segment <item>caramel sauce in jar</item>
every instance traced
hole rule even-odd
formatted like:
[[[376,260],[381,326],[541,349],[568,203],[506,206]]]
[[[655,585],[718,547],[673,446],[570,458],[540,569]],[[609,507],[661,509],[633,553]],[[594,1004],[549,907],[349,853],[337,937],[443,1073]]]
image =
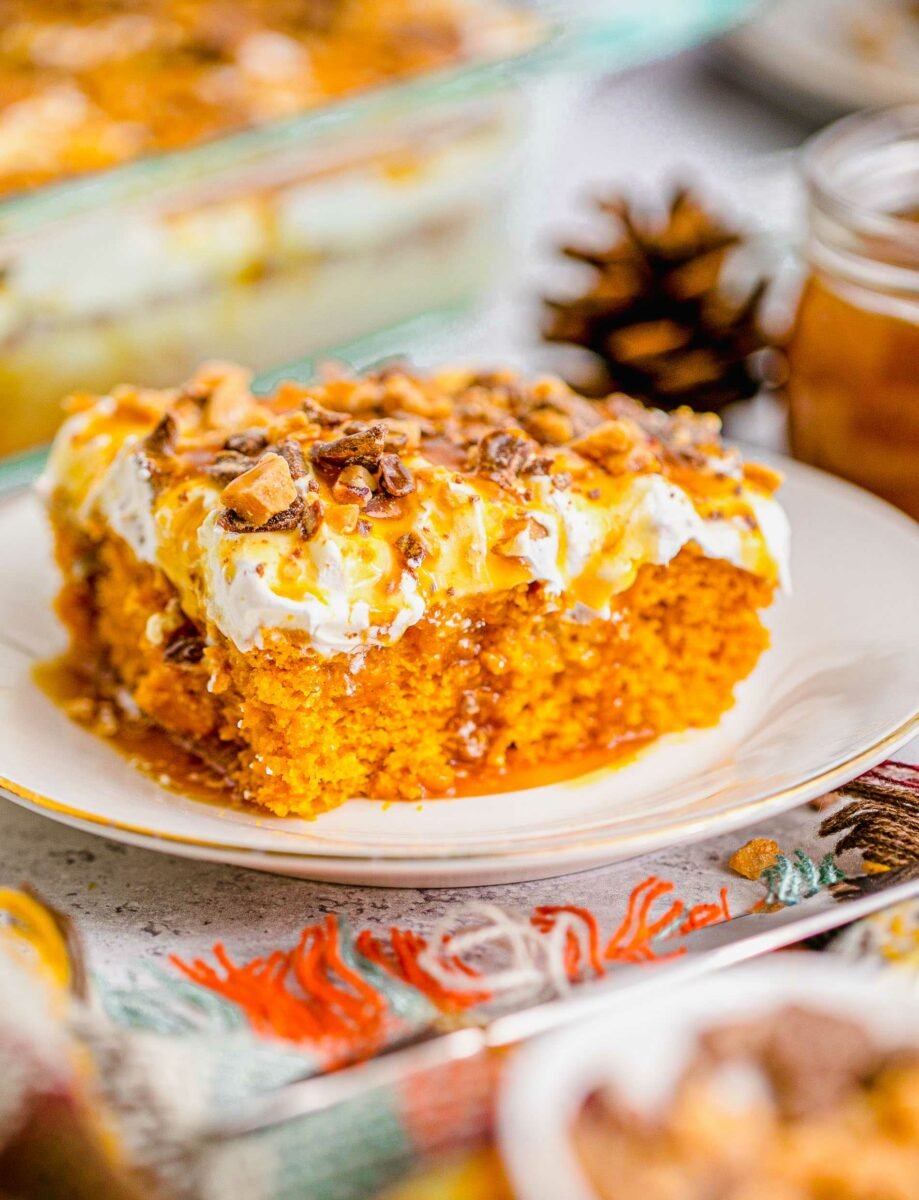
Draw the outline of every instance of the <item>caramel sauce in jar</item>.
[[[789,345],[789,431],[794,457],[868,488],[919,519],[919,107],[876,116],[848,118],[815,139],[805,160],[810,199],[808,247],[809,273],[801,297]]]
[[[796,458],[844,477],[880,495],[919,519],[919,308],[915,322],[865,305],[857,292],[845,293],[819,277],[811,277],[804,288],[789,354],[790,437],[793,452]]]

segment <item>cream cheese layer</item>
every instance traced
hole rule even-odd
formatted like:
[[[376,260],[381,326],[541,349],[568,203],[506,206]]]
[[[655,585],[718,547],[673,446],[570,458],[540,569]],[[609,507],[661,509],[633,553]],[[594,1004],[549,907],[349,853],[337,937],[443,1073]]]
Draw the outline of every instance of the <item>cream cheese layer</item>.
[[[492,479],[444,465],[427,456],[423,446],[402,455],[416,482],[397,519],[362,519],[348,529],[326,519],[310,541],[295,530],[236,532],[224,526],[220,484],[200,473],[154,486],[143,444],[151,421],[116,419],[109,399],[69,419],[57,437],[45,478],[45,490],[92,537],[110,530],[129,545],[139,560],[158,566],[177,590],[182,610],[232,641],[243,652],[260,647],[273,632],[300,632],[318,654],[356,653],[369,645],[389,645],[436,608],[448,620],[450,609],[467,598],[539,582],[561,610],[578,620],[609,617],[614,597],[630,586],[643,564],[667,565],[685,546],[787,587],[790,531],[784,513],[769,493],[739,475],[730,495],[701,500],[661,473],[608,476],[570,450],[565,452],[573,483],[550,474],[528,478],[525,489],[508,489]],[[395,542],[408,531],[420,538],[426,550],[420,566],[407,565]],[[305,486],[321,487],[308,464]]]

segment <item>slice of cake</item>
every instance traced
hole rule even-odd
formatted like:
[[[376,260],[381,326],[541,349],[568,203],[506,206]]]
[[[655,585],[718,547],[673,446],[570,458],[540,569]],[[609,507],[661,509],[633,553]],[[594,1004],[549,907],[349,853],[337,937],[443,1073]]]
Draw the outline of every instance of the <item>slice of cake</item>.
[[[253,397],[246,372],[235,366],[209,365],[183,388],[160,392],[124,387],[103,398],[78,396],[53,448],[46,484],[64,584],[57,606],[72,635],[72,655],[128,720],[147,719],[222,771],[236,795],[280,814],[312,815],[354,796],[409,799],[492,784],[500,771],[578,766],[663,733],[714,724],[732,703],[734,685],[752,670],[769,639],[759,617],[784,577],[788,526],[772,494],[780,478],[720,444],[718,419],[682,411],[668,417],[622,396],[588,402],[554,378],[526,381],[509,372],[446,371],[422,379],[400,368],[303,385],[284,382],[272,396]]]

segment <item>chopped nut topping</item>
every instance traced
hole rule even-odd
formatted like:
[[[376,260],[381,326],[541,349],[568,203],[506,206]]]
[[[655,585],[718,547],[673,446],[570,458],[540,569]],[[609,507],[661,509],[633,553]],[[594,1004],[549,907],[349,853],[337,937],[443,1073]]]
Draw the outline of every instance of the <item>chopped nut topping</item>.
[[[150,455],[163,455],[170,454],[175,448],[178,436],[178,430],[177,425],[173,417],[167,413],[161,419],[155,428],[145,439],[144,448]]]
[[[369,467],[377,467],[384,448],[386,431],[384,425],[376,424],[364,428],[357,432],[347,434],[334,441],[316,443],[311,450],[311,457],[323,464],[334,465],[354,464]]]
[[[391,540],[413,524],[411,495],[421,490],[437,516],[461,513],[473,505],[504,507],[509,499],[523,517],[541,492],[576,487],[579,497],[603,502],[608,492],[602,477],[657,469],[693,493],[687,473],[703,475],[709,512],[719,512],[718,500],[742,494],[742,463],[720,445],[718,422],[684,411],[667,414],[647,409],[621,394],[588,401],[556,379],[522,380],[514,372],[478,373],[462,369],[422,378],[396,367],[360,379],[343,370],[312,385],[282,384],[273,396],[252,397],[247,372],[217,364],[204,368],[187,388],[147,394],[135,389],[116,389],[119,403],[147,414],[142,429],[154,429],[138,452],[156,490],[178,480],[210,478],[222,487],[224,510],[217,516],[222,529],[235,533],[297,528],[308,541],[325,525],[338,532],[372,529],[367,521],[397,521]],[[397,551],[413,569],[440,544],[417,522],[417,534],[403,537]],[[771,470],[747,467],[747,482],[767,492],[778,483]],[[485,477],[506,490],[503,500],[481,481]],[[543,538],[546,530],[537,522],[524,537]],[[498,536],[509,550],[507,528]],[[180,504],[189,497],[176,490]]]
[[[479,443],[477,452],[476,467],[478,471],[503,484],[512,483],[515,476],[521,472],[533,453],[533,445],[525,435],[516,432],[497,430],[486,435]]]
[[[401,502],[398,498],[380,494],[375,496],[364,506],[364,515],[378,519],[400,518],[404,512]]]
[[[197,632],[189,633],[187,624],[175,634],[170,640],[164,651],[163,657],[167,661],[177,665],[195,665],[201,662],[205,649],[205,641]]]
[[[295,481],[304,477],[307,473],[306,466],[302,450],[298,442],[292,438],[287,438],[278,445],[277,452],[287,463],[291,477]]]
[[[220,483],[225,485],[238,478],[252,467],[252,460],[241,453],[232,451],[219,454],[213,463],[209,464],[205,469],[208,475]]]
[[[298,496],[287,462],[278,454],[266,454],[253,466],[225,487],[222,499],[227,507],[249,523],[257,527],[263,526],[273,517],[290,508]]]
[[[410,531],[402,535],[396,540],[395,545],[407,567],[413,571],[418,569],[424,560],[427,552],[423,542],[415,533]]]
[[[357,504],[362,506],[368,502],[372,496],[375,484],[374,478],[364,466],[353,464],[344,468],[340,473],[332,488],[333,497],[341,504]]]
[[[227,509],[221,514],[218,523],[221,528],[233,533],[274,532],[294,529],[299,525],[304,507],[304,502],[298,495],[293,503],[286,509],[274,515],[261,525],[257,525],[247,521],[232,509]]]
[[[522,474],[529,476],[541,476],[551,474],[553,460],[547,456],[541,455],[537,455],[530,459],[525,465],[523,469]]]
[[[245,456],[252,457],[262,452],[268,444],[267,434],[263,430],[255,429],[250,429],[231,435],[224,443],[224,449]]]
[[[323,428],[333,428],[344,424],[349,418],[349,414],[323,408],[311,399],[307,398],[303,401],[302,410],[308,419],[313,423]]]
[[[315,538],[321,526],[324,515],[324,508],[320,500],[316,497],[310,497],[304,504],[300,524],[301,532],[305,540],[309,541]]]
[[[415,485],[414,478],[410,470],[403,464],[398,456],[394,454],[382,454],[380,461],[380,483],[384,491],[394,497],[401,497],[409,494],[414,491]]]

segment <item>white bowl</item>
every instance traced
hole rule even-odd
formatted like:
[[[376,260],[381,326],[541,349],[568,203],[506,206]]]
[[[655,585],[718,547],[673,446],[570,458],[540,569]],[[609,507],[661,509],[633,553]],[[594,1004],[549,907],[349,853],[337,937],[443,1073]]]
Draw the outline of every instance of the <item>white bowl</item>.
[[[571,1140],[572,1126],[586,1097],[597,1087],[611,1081],[639,1107],[664,1101],[695,1051],[697,1034],[720,1023],[741,1017],[752,1018],[794,1002],[858,1020],[882,1046],[919,1045],[919,995],[914,984],[892,971],[800,952],[780,955],[693,982],[620,1004],[609,1016],[579,1024],[531,1043],[514,1058],[498,1102],[498,1143],[517,1200],[598,1200],[581,1167]]]

